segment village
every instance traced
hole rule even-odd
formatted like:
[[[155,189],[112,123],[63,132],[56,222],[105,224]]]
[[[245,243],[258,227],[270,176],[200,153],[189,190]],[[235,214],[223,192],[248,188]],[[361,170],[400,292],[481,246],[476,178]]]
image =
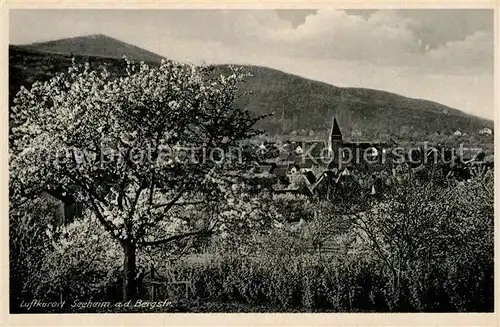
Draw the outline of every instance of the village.
[[[393,176],[403,169],[420,169],[425,165],[439,165],[443,167],[446,178],[456,178],[462,180],[466,180],[477,174],[481,174],[493,167],[493,154],[485,154],[484,149],[455,148],[448,145],[439,144],[435,147],[427,147],[426,141],[410,149],[398,149],[399,145],[394,139],[385,142],[377,141],[372,142],[364,141],[351,142],[345,141],[337,120],[333,117],[328,140],[298,141],[285,140],[281,142],[265,141],[247,147],[247,151],[254,151],[259,154],[260,160],[247,176],[257,189],[265,188],[277,193],[303,194],[313,196],[328,197],[329,191],[344,180],[354,178],[353,175],[368,175],[372,176],[365,183],[368,192],[372,195],[379,193],[388,176]],[[476,132],[479,136],[492,136],[492,130],[486,127]],[[456,130],[451,137],[467,137],[467,134]]]

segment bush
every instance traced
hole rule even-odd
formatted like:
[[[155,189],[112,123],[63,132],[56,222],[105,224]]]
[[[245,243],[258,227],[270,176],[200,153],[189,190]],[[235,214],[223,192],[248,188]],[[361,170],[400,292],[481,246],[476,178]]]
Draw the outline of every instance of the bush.
[[[216,248],[202,260],[181,260],[168,268],[176,272],[180,278],[193,280],[194,288],[193,299],[206,302],[242,303],[241,309],[248,306],[265,307],[270,311],[293,311],[382,312],[387,311],[420,312],[493,311],[493,176],[489,175],[476,178],[466,183],[458,183],[431,185],[420,183],[416,177],[409,175],[402,179],[393,181],[391,186],[398,195],[388,192],[386,198],[372,204],[371,209],[362,215],[353,215],[357,218],[363,217],[363,222],[351,220],[351,228],[330,229],[330,238],[339,245],[337,252],[330,255],[319,255],[311,250],[311,237],[315,236],[314,230],[308,234],[293,232],[281,226],[281,233],[274,229],[258,246],[259,252],[245,256],[227,249]],[[336,218],[328,213],[327,204],[308,207],[312,210],[321,210],[314,217]],[[305,225],[304,230],[325,227],[313,219]]]
[[[49,224],[54,222],[56,209],[53,204],[42,199],[37,199],[16,209],[11,208],[10,217],[9,235],[10,273],[10,281],[11,311],[16,310],[19,306],[22,299],[30,299],[36,296],[34,290],[43,278],[41,275],[41,267],[45,264],[46,257],[51,250],[50,239],[46,233],[46,229]]]
[[[204,254],[180,253],[179,260],[174,260],[175,249],[158,249],[150,254],[139,252],[138,265],[156,264],[158,276],[191,281],[193,286],[189,299],[180,310],[187,311],[209,310],[220,311],[280,311],[385,312],[389,311],[412,312],[453,312],[470,311],[491,312],[493,308],[493,204],[493,173],[488,173],[465,182],[432,183],[432,178],[423,180],[411,175],[403,175],[390,181],[388,192],[380,199],[373,200],[365,212],[342,216],[326,201],[315,203],[304,198],[300,200],[301,211],[296,210],[293,198],[283,197],[262,205],[258,217],[279,218],[280,224],[264,224],[256,232],[244,227],[230,243],[223,239],[214,240]],[[11,276],[12,290],[15,300],[30,297],[58,300],[60,296],[81,300],[120,300],[122,252],[99,224],[90,216],[47,234],[39,217],[49,217],[49,208],[35,201],[24,214],[11,215]],[[158,300],[184,298],[183,290],[174,291],[158,290]],[[336,252],[319,254],[314,245],[323,240],[336,245]],[[288,216],[289,212],[300,212],[301,220]],[[245,249],[237,248],[235,241]]]
[[[21,300],[30,301],[35,298],[44,301],[54,301],[67,300],[71,303],[76,300],[100,300],[105,299],[118,300],[122,297],[118,290],[121,286],[121,267],[123,260],[120,250],[96,220],[91,218],[78,220],[66,226],[53,227],[51,223],[43,223],[44,215],[54,211],[49,211],[42,205],[43,201],[36,201],[26,208],[32,208],[37,205],[42,207],[30,214],[11,214],[11,312],[17,312],[21,310],[20,306]]]
[[[95,218],[91,217],[88,212],[85,218],[76,221],[66,226],[61,227],[49,233],[51,235],[52,249],[47,256],[44,264],[41,268],[41,272],[49,282],[40,283],[36,290],[44,298],[49,298],[79,300],[97,300],[106,297],[116,300],[120,299],[121,293],[116,294],[116,290],[112,289],[121,286],[121,268],[123,261],[123,254],[121,250]]]

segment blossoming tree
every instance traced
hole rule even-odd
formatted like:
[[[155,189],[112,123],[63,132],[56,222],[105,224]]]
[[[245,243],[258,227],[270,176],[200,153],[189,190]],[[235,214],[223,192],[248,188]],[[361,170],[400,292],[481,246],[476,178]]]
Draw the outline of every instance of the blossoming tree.
[[[10,150],[10,195],[11,209],[31,199],[41,192],[58,192],[64,196],[69,194],[84,205],[121,246],[124,252],[124,275],[123,298],[127,300],[135,297],[136,253],[138,248],[170,243],[211,233],[218,228],[222,216],[215,209],[227,206],[227,200],[231,198],[230,185],[234,184],[239,171],[247,168],[251,158],[238,151],[240,141],[260,133],[252,127],[261,117],[255,117],[235,105],[238,84],[247,76],[239,69],[231,68],[229,74],[217,75],[210,68],[181,64],[164,60],[159,67],[151,67],[144,63],[134,64],[128,61],[123,76],[114,78],[105,69],[101,72],[73,63],[67,73],[59,73],[47,82],[35,82],[30,90],[24,88],[17,94],[11,109]],[[181,208],[186,205],[213,209],[205,215],[190,215]]]

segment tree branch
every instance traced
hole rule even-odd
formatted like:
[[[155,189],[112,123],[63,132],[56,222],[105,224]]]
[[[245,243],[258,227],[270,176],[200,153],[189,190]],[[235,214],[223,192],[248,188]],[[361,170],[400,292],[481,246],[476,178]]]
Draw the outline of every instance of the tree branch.
[[[198,235],[201,236],[208,236],[213,234],[213,230],[199,230],[201,231],[190,232],[182,234],[175,235],[164,239],[152,241],[147,241],[139,242],[138,245],[141,246],[153,246],[170,243],[171,242],[189,237]]]
[[[153,208],[157,209],[166,206],[176,206],[193,205],[206,203],[203,201],[185,201],[183,202],[173,202],[175,203],[170,202],[168,203],[155,205]]]
[[[109,221],[107,221],[100,211],[98,206],[94,199],[102,202],[97,195],[88,188],[84,183],[73,176],[67,172],[64,173],[71,179],[79,186],[81,187],[88,193],[93,210],[95,212],[96,216],[101,223],[110,234],[117,240],[121,243],[123,240],[121,239],[114,233],[116,229],[111,225]]]
[[[164,213],[168,212],[182,196],[185,193],[186,189],[187,188],[182,188],[178,194],[169,202],[158,207],[165,207],[163,211],[164,211]]]
[[[112,236],[114,238],[120,242],[121,243],[124,241],[116,235],[115,234],[116,229],[111,225],[101,213],[97,205],[93,199],[91,197],[90,201],[98,219],[105,228]]]
[[[132,204],[131,207],[128,217],[129,220],[131,220],[135,212],[138,201],[140,196],[142,192],[147,186],[148,185],[144,182],[143,182],[138,189]]]

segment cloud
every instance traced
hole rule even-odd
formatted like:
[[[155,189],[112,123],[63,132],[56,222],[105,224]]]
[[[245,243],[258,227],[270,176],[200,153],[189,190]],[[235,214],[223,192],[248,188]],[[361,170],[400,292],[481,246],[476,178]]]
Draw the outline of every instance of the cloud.
[[[317,14],[308,16],[304,24],[300,25],[296,29],[280,30],[274,32],[270,36],[273,41],[282,42],[288,45],[292,54],[302,57],[311,57],[319,59],[339,59],[364,60],[379,64],[401,62],[401,55],[417,52],[419,48],[418,42],[410,27],[414,23],[411,19],[403,18],[390,11],[378,11],[366,19],[360,16],[348,14],[341,10],[319,10]]]
[[[291,23],[294,28],[304,23],[307,16],[317,13],[317,9],[276,9],[275,11],[280,18],[285,19],[291,22]]]
[[[445,69],[449,72],[454,72],[458,70],[474,70],[477,72],[493,72],[494,56],[493,37],[493,33],[482,31],[477,31],[473,34],[468,36],[464,39],[459,41],[451,41],[433,50],[428,51],[424,57],[436,68]]]
[[[331,59],[369,62],[378,65],[414,67],[419,67],[423,71],[441,71],[446,73],[455,74],[463,70],[493,71],[493,35],[491,31],[476,31],[459,39],[454,34],[454,40],[436,44],[436,40],[420,35],[423,28],[422,23],[408,15],[402,15],[395,11],[386,10],[373,12],[368,15],[361,15],[349,14],[341,10],[318,10],[316,14],[308,16],[303,24],[296,28],[276,29],[269,32],[265,38],[267,47],[274,47],[283,54],[311,59]],[[426,25],[426,29],[432,28]]]
[[[206,39],[226,44],[243,44],[259,43],[261,38],[271,31],[286,29],[292,29],[292,23],[288,20],[280,18],[276,11],[270,10],[182,10],[181,12],[169,11],[164,12],[162,16],[162,22],[159,24],[166,25],[163,34],[178,38],[197,39]]]

